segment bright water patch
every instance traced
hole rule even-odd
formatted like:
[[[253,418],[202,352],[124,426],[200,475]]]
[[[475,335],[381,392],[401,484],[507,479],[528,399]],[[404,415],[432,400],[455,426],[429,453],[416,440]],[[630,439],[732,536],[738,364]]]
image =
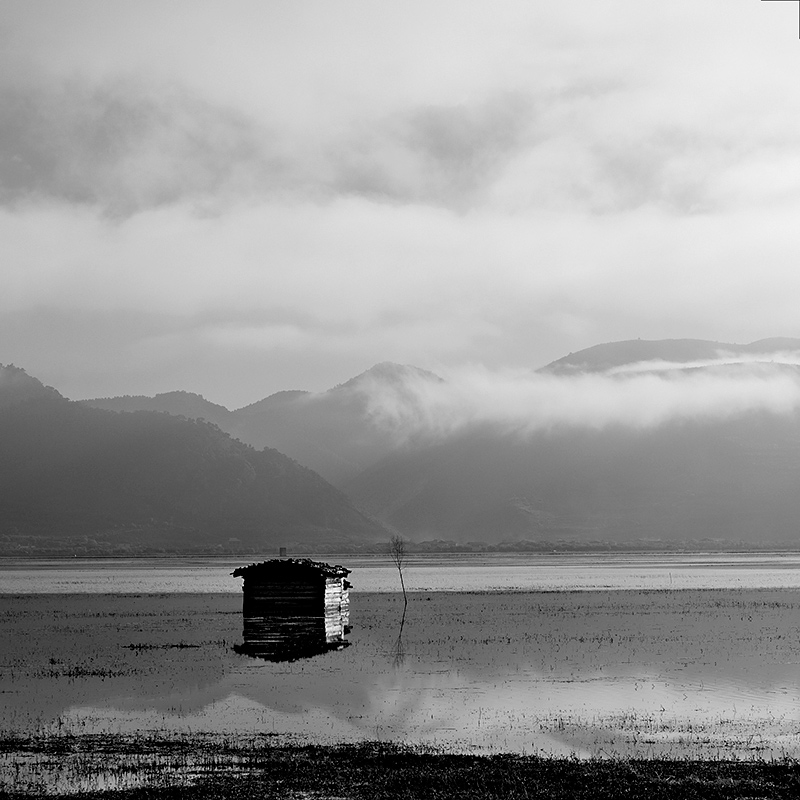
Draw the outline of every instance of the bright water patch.
[[[527,591],[685,589],[718,588],[737,589],[800,588],[800,554],[692,554],[688,555],[596,554],[543,555],[533,554],[478,554],[474,555],[416,556],[409,559],[404,578],[409,591]],[[5,560],[0,564],[0,594],[220,594],[241,592],[241,580],[229,574],[248,560],[163,558],[159,559],[112,559],[55,561]],[[353,592],[392,593],[400,589],[397,570],[386,557],[322,556],[331,563],[341,563],[352,570]]]

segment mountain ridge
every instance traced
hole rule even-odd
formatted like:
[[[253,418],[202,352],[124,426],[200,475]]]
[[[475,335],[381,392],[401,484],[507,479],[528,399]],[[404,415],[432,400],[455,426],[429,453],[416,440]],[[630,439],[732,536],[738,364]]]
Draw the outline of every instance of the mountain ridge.
[[[341,492],[316,473],[272,448],[258,450],[233,438],[212,423],[154,411],[112,411],[98,409],[38,390],[22,400],[4,403],[4,386],[0,386],[0,551],[5,554],[48,553],[127,554],[153,552],[262,552],[282,546],[346,549],[389,537],[385,527],[361,511]]]
[[[64,398],[54,387],[44,385],[40,380],[28,374],[24,369],[11,364],[6,365],[0,364],[0,409],[29,400],[41,398]]]
[[[181,390],[174,390],[168,392],[158,393],[151,397],[143,395],[127,395],[78,401],[84,405],[111,411],[156,411],[194,419],[204,419],[221,427],[232,412],[225,407],[211,402],[199,394]]]
[[[258,401],[226,413],[213,415],[213,408],[194,403],[207,419],[214,422],[231,435],[256,447],[271,446],[316,471],[333,484],[339,486],[387,454],[395,445],[395,435],[376,424],[370,411],[369,402],[370,393],[378,389],[394,392],[402,390],[409,380],[438,383],[443,380],[433,373],[414,366],[381,361],[354,377],[323,392],[315,393],[298,390],[276,392]],[[189,403],[168,405],[162,398],[174,397],[181,393],[173,392],[151,398],[143,397],[94,399],[81,401],[85,405],[113,410],[161,410],[191,416],[193,405]]]
[[[742,345],[697,339],[676,339],[652,340],[632,339],[599,344],[569,354],[550,363],[539,369],[542,373],[565,374],[580,372],[598,372],[635,363],[659,360],[680,363],[721,358],[752,353],[762,353],[766,355],[783,350],[800,353],[800,338],[773,337]]]
[[[625,424],[620,414],[603,417],[608,422],[563,422],[527,429],[523,425],[503,423],[502,414],[471,418],[423,437],[399,438],[391,428],[428,411],[413,405],[432,396],[438,414],[444,402],[471,400],[467,390],[494,382],[493,375],[480,375],[478,383],[461,383],[455,395],[448,394],[449,382],[415,367],[379,364],[323,393],[277,393],[259,402],[234,434],[246,441],[254,435],[321,472],[391,530],[413,539],[444,539],[501,543],[507,539],[627,542],[653,538],[669,542],[715,538],[731,543],[794,542],[800,547],[800,508],[795,478],[800,472],[800,417],[791,398],[760,406],[748,402],[753,392],[773,381],[772,392],[795,391],[800,382],[800,339],[774,337],[739,345],[699,339],[631,340],[595,345],[552,362],[534,374],[549,380],[528,382],[521,398],[528,403],[535,392],[560,387],[545,404],[573,403],[586,391],[577,408],[597,404],[613,404],[628,387],[637,392],[632,402],[662,404],[682,391],[693,391],[682,414],[656,417],[656,421]],[[524,401],[510,404],[513,413],[524,413]],[[384,419],[380,415],[383,408],[403,412]],[[656,380],[639,374],[660,369]],[[500,390],[516,391],[513,384],[501,383]]]

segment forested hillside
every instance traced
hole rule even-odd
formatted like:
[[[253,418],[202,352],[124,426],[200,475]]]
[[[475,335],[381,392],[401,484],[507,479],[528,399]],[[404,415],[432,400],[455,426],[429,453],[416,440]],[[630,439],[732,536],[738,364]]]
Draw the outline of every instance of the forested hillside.
[[[214,425],[153,412],[118,413],[90,408],[59,398],[44,397],[7,404],[0,412],[0,547],[6,553],[30,550],[106,552],[167,551],[258,551],[286,544],[338,548],[386,536],[380,525],[357,510],[346,496],[311,471],[273,449],[258,450],[234,440]]]
[[[159,394],[154,397],[126,396],[86,400],[85,405],[112,410],[157,410],[192,418],[202,418],[215,422],[228,433],[256,447],[273,447],[314,470],[338,488],[394,450],[396,442],[395,432],[386,428],[374,414],[381,406],[372,402],[377,397],[407,396],[408,383],[436,385],[442,381],[438,376],[415,367],[385,362],[374,366],[363,373],[325,392],[281,391],[232,412],[197,395],[181,391]]]
[[[754,413],[731,421],[671,422],[646,431],[618,426],[595,430],[587,428],[557,428],[522,436],[489,426],[467,430],[424,447],[396,452],[346,486],[354,501],[411,538],[495,542],[514,540],[591,542],[698,543],[711,540],[767,546],[800,543],[800,417]]]

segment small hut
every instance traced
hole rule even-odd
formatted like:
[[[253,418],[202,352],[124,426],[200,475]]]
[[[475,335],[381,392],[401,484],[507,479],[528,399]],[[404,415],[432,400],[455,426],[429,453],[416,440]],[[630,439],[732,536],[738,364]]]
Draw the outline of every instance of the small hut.
[[[350,571],[343,567],[305,559],[274,559],[236,569],[231,575],[243,578],[243,645],[236,647],[238,651],[275,660],[291,660],[347,646],[344,635],[349,631],[349,583],[346,579]]]

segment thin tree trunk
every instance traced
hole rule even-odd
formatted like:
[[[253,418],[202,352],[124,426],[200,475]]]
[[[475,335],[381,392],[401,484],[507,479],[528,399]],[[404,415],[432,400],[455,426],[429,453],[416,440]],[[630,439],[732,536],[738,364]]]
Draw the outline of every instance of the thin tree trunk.
[[[402,569],[399,569],[402,590],[403,594],[404,602],[404,608],[407,607],[407,598]]]

